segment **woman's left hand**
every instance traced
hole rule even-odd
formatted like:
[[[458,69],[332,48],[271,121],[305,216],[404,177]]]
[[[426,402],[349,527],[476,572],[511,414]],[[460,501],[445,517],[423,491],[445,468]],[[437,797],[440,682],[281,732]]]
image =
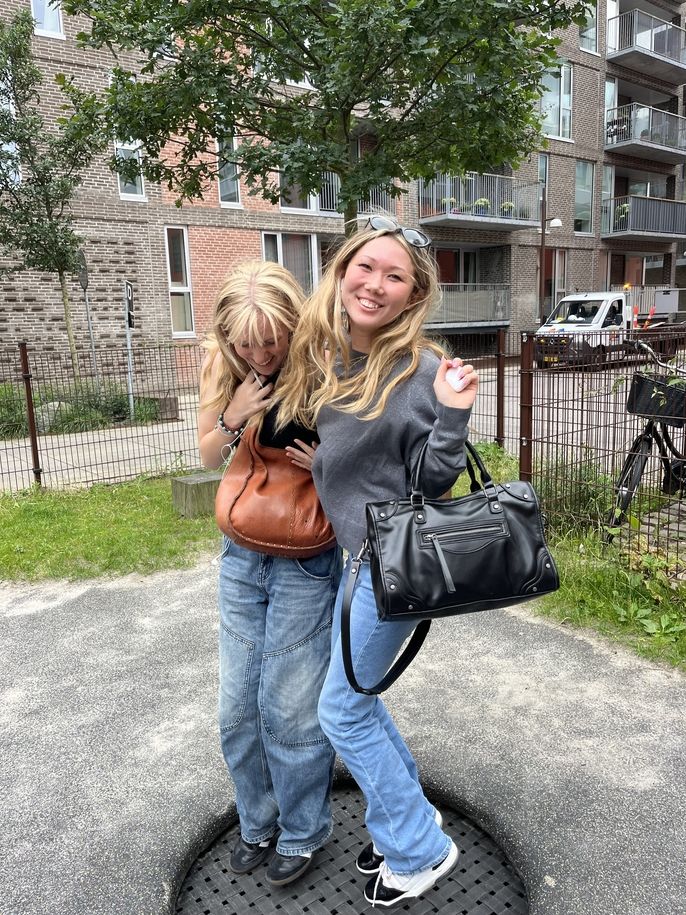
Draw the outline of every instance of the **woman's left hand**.
[[[438,368],[434,382],[434,390],[438,401],[449,407],[467,409],[471,408],[475,399],[479,384],[478,375],[471,364],[464,364],[460,358],[449,359],[443,358]],[[458,379],[462,388],[459,392],[454,389],[446,377],[449,370],[453,370],[449,377]]]
[[[299,447],[287,446],[285,449],[291,458],[291,462],[311,472],[312,467],[312,463],[317,446],[316,442],[312,442],[310,446],[298,439],[294,439],[295,444]]]

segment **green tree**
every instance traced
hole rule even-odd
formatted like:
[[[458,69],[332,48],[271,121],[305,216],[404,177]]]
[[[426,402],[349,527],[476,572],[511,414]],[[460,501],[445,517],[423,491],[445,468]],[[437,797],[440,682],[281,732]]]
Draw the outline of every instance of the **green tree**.
[[[99,122],[96,106],[67,79],[60,79],[64,92],[64,106],[56,117],[44,118],[45,104],[41,104],[42,75],[33,58],[31,46],[34,24],[30,14],[24,10],[9,21],[0,21],[0,254],[3,260],[0,274],[32,269],[57,275],[61,291],[67,337],[74,371],[78,376],[78,363],[71,314],[67,277],[78,270],[77,253],[82,241],[74,230],[71,202],[84,173],[102,145],[103,135],[97,126]],[[80,110],[78,122],[72,117],[74,105]]]
[[[585,20],[585,2],[576,0],[385,0],[256,0],[248,4],[229,0],[64,0],[64,9],[91,17],[91,31],[80,36],[87,45],[133,52],[140,65],[126,65],[124,56],[105,95],[110,130],[145,144],[140,166],[148,179],[165,183],[181,200],[197,198],[217,169],[216,141],[239,133],[241,140],[234,158],[252,191],[276,203],[279,196],[277,176],[279,169],[306,194],[319,191],[325,169],[340,177],[340,207],[349,223],[356,215],[358,202],[378,186],[395,196],[400,192],[392,181],[432,176],[436,172],[486,171],[504,163],[515,164],[540,142],[538,103],[542,76],[556,61],[554,31]],[[372,147],[358,158],[354,141],[363,134],[372,138]],[[126,175],[138,167],[134,160],[112,164]]]

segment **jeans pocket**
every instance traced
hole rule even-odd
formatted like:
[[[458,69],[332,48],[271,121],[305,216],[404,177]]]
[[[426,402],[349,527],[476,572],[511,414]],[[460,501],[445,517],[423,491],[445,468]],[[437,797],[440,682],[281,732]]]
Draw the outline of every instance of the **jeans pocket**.
[[[283,746],[306,746],[326,743],[326,738],[321,730],[317,710],[319,697],[329,664],[331,624],[329,620],[304,640],[283,650],[267,654],[263,657],[259,698],[260,712],[266,734]]]
[[[239,637],[222,624],[219,630],[219,726],[222,733],[235,729],[240,723],[245,713],[247,702],[250,676],[254,653],[253,643]]]
[[[312,557],[296,559],[294,561],[296,565],[304,575],[311,579],[324,580],[330,578],[333,572],[337,568],[338,556],[338,546]]]

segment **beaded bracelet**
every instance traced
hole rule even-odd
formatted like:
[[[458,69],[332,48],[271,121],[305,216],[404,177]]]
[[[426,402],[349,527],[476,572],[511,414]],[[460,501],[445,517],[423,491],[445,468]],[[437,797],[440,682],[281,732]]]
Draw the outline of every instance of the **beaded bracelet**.
[[[228,428],[225,422],[223,412],[219,414],[215,428],[227,436],[233,436],[234,440],[240,437],[244,430],[245,424],[242,425],[236,430]]]

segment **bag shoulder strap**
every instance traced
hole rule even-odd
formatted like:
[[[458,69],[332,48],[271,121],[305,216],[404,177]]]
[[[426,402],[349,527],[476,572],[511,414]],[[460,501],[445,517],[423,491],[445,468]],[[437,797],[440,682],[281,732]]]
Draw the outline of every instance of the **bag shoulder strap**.
[[[341,615],[341,643],[343,663],[346,675],[351,686],[356,692],[368,695],[376,695],[387,689],[391,684],[397,680],[417,655],[429,631],[431,620],[422,620],[415,629],[407,646],[385,675],[375,686],[367,688],[361,686],[355,676],[351,651],[350,626],[350,618],[353,594],[357,581],[362,562],[359,557],[352,561],[343,597]]]

